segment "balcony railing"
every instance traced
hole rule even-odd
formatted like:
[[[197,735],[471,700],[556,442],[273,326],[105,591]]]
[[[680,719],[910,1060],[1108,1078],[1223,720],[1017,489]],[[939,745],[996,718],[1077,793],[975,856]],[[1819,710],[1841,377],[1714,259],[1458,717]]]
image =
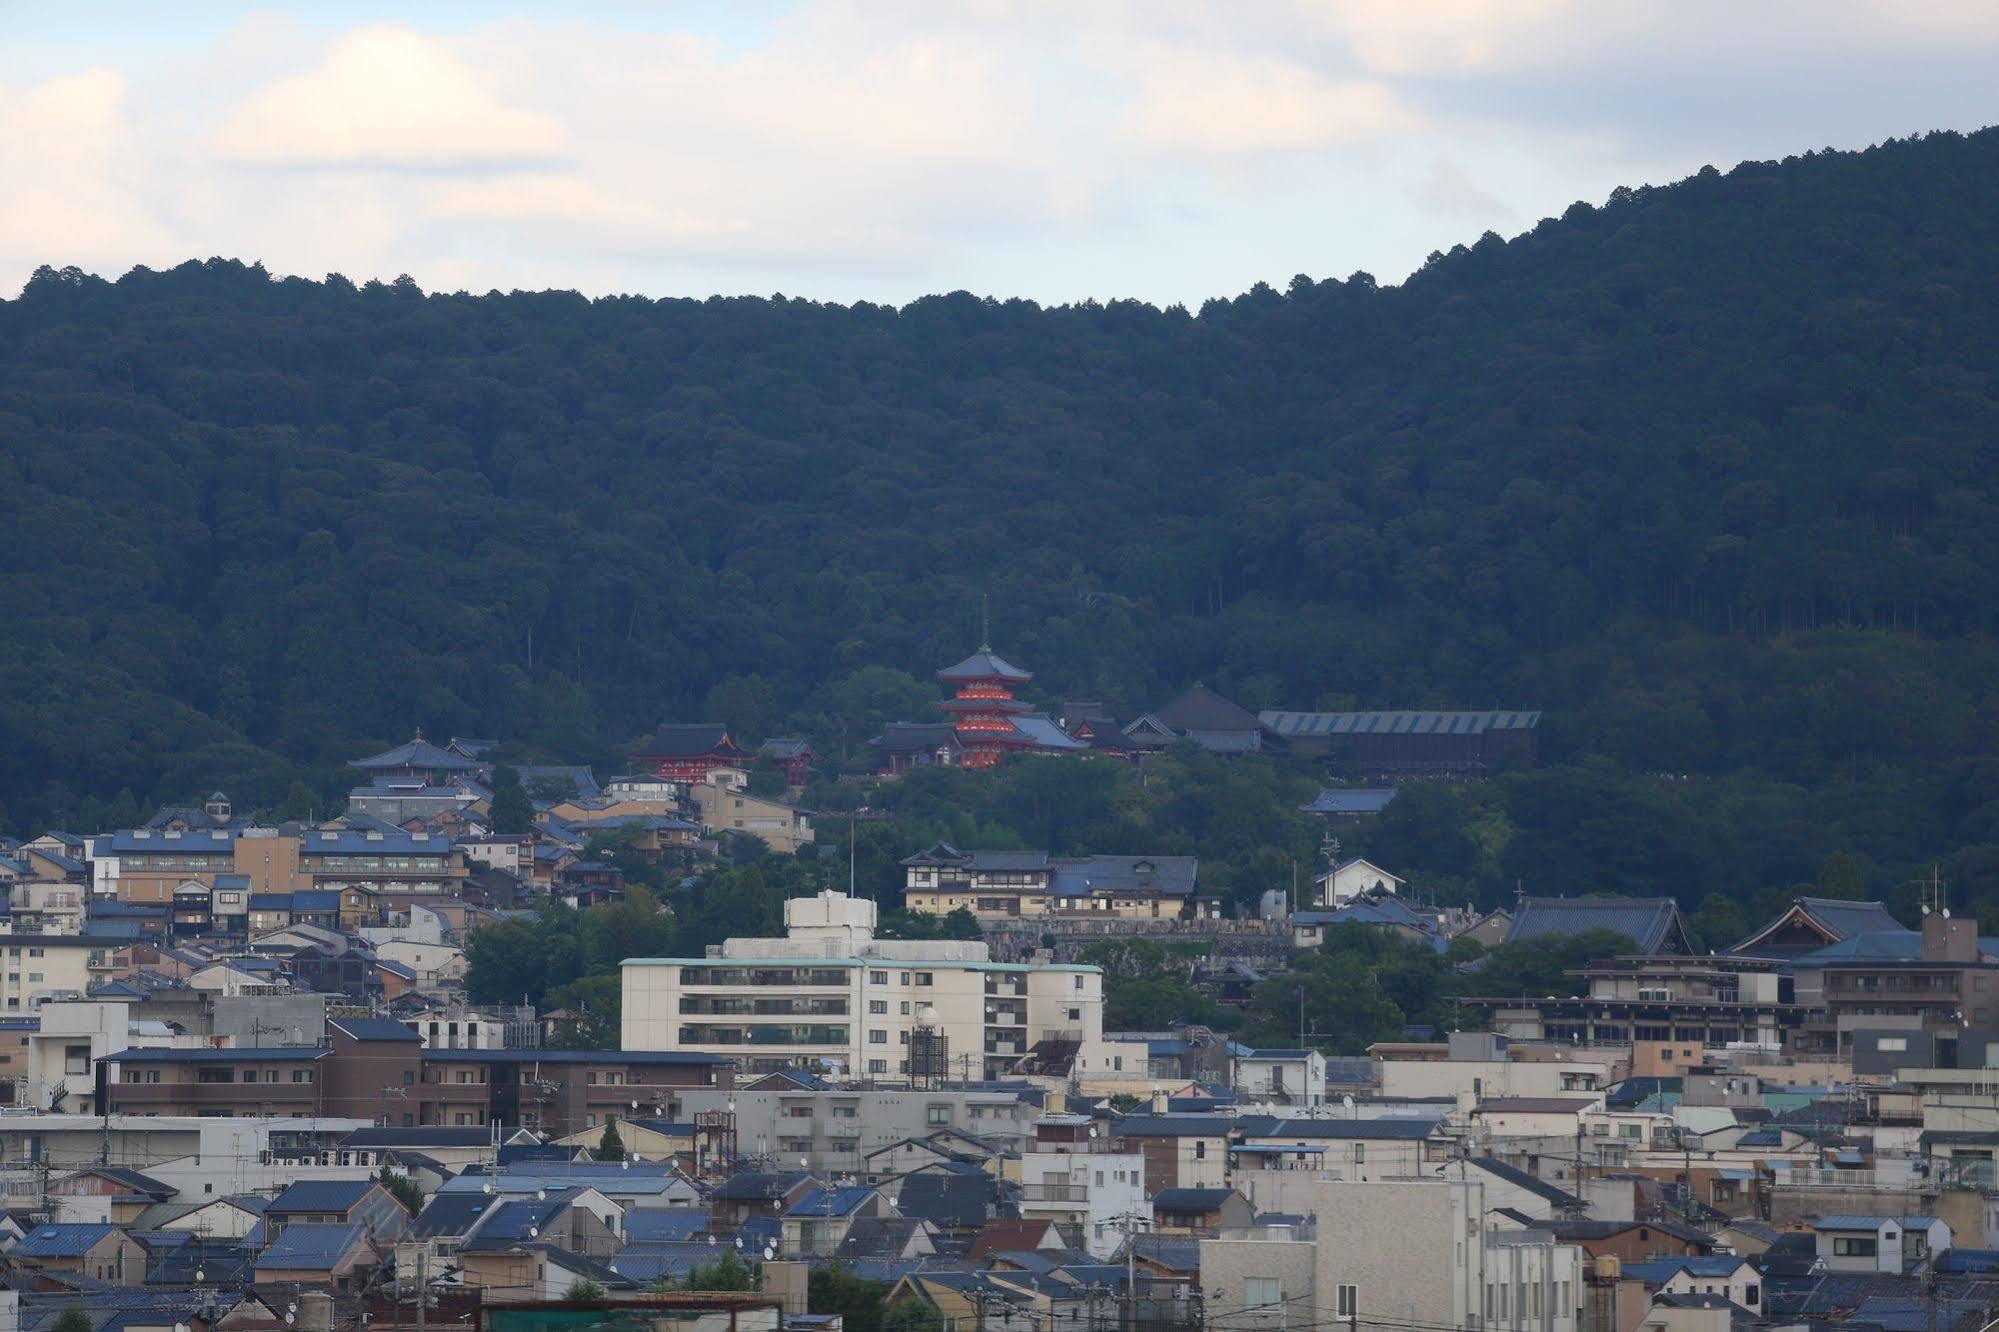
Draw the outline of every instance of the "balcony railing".
[[[1021,1187],[1019,1199],[1023,1202],[1048,1202],[1081,1203],[1087,1202],[1089,1197],[1089,1185],[1079,1183],[1056,1184],[1026,1184]]]

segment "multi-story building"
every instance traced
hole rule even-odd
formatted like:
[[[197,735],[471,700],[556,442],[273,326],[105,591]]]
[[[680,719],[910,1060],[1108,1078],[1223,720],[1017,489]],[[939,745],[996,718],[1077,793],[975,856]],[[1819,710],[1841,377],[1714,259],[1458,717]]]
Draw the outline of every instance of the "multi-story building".
[[[0,948],[4,948],[4,971],[0,971],[0,1002],[8,1013],[31,1011],[50,998],[82,998],[92,980],[108,977],[114,969],[114,953],[132,940],[81,934],[58,934],[48,935],[0,934]]]
[[[1787,964],[1773,959],[1724,955],[1684,956],[1620,956],[1594,961],[1571,974],[1588,980],[1589,993],[1574,997],[1473,996],[1459,1002],[1489,1010],[1494,1030],[1515,1040],[1560,1042],[1573,1045],[1627,1045],[1637,1042],[1680,1042],[1717,1046],[1746,1042],[1778,1049],[1805,1020],[1806,1007],[1796,1002]]]
[[[1935,912],[1924,915],[1920,931],[1862,933],[1794,960],[1797,999],[1809,1009],[1792,1043],[1798,1056],[1848,1057],[1856,1030],[1900,1028],[1931,1045],[1938,1063],[1956,1065],[1961,1038],[1987,1042],[1999,1034],[1999,955],[1984,951],[1972,917]]]
[[[1117,856],[1051,857],[1046,852],[963,851],[941,842],[901,862],[906,872],[905,903],[908,909],[941,914],[964,908],[982,919],[1052,916],[1140,919],[1219,919],[1221,899],[1196,893],[1198,858],[1183,856]]]
[[[1018,1158],[1021,1219],[1051,1221],[1081,1235],[1084,1247],[1097,1259],[1106,1259],[1119,1249],[1126,1236],[1151,1229],[1152,1217],[1145,1187],[1145,1158],[1141,1152],[1110,1151],[1111,1144],[1090,1115],[1052,1112],[1037,1120],[1035,1143]]]
[[[217,875],[238,873],[234,847],[238,834],[233,828],[192,831],[140,828],[97,836],[91,845],[92,893],[101,896],[114,896],[123,901],[168,904],[176,887],[192,879],[212,886]]]
[[[410,1027],[388,1018],[332,1018],[324,1045],[175,1049],[126,1049],[105,1058],[104,1101],[110,1110],[121,1113],[202,1116],[298,1117],[336,1115],[389,1126],[522,1126],[563,1134],[630,1114],[675,1116],[680,1088],[728,1086],[730,1079],[728,1060],[702,1054],[664,1052],[425,1049]]]
[[[1094,966],[1042,963],[995,964],[981,941],[884,941],[875,938],[876,904],[836,891],[786,902],[787,938],[732,938],[700,958],[632,958],[623,962],[623,1045],[626,1050],[699,1051],[734,1057],[745,1073],[814,1065],[892,1080],[1000,1077],[1024,1068],[1069,1071],[1102,1052],[1102,972]]]

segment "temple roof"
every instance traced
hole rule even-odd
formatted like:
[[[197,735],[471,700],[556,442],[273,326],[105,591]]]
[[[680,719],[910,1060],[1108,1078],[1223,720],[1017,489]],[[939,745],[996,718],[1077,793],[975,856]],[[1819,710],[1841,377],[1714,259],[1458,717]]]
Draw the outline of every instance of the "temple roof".
[[[949,681],[965,681],[994,678],[1016,683],[1023,683],[1033,678],[1032,673],[1012,665],[996,655],[987,647],[982,646],[980,650],[956,664],[937,672],[937,678]]]
[[[349,766],[364,769],[389,769],[406,768],[460,771],[476,769],[479,764],[451,753],[423,739],[419,734],[409,742],[380,754],[351,762]]]
[[[723,723],[697,723],[693,724],[665,724],[660,726],[653,737],[634,753],[634,758],[677,758],[706,756],[711,754],[725,756],[741,756],[743,752],[736,747]]]

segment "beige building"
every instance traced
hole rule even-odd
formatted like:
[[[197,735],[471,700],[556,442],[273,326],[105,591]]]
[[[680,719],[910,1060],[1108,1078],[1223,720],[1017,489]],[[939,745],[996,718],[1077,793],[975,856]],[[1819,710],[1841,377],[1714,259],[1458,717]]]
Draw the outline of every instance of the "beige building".
[[[814,842],[814,834],[807,813],[793,806],[749,794],[746,790],[711,782],[693,785],[689,790],[699,808],[701,824],[718,834],[732,831],[756,835],[777,853],[794,853],[801,846]]]
[[[1088,1059],[1110,1062],[1102,1036],[1102,974],[1093,966],[1035,963],[995,964],[984,942],[875,939],[876,905],[835,891],[786,902],[786,938],[732,938],[701,958],[631,958],[623,963],[622,1047],[627,1051],[698,1051],[733,1057],[743,1075],[794,1066],[821,1066],[868,1077],[901,1080],[920,1076],[994,1078],[1025,1070],[1067,1075]]]
[[[43,1000],[55,997],[82,999],[91,981],[112,971],[115,945],[104,940],[77,935],[0,935],[0,943],[5,949],[5,970],[0,972],[0,997],[6,1012],[25,1012],[38,1008]]]

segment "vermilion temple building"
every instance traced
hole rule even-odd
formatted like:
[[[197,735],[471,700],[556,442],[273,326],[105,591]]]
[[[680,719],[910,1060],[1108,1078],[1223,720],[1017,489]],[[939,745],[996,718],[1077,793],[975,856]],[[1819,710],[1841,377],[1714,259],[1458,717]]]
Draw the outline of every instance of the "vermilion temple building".
[[[695,784],[705,783],[716,768],[744,766],[750,756],[735,744],[722,723],[662,724],[655,734],[632,758],[647,771],[664,780]]]

